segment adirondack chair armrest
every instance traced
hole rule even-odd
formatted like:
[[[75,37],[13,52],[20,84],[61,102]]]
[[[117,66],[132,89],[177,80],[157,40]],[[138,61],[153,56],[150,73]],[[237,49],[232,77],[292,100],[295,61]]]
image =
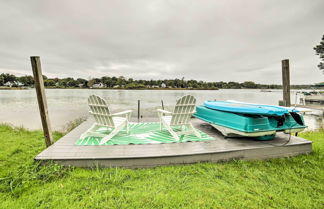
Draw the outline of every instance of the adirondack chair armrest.
[[[115,116],[126,115],[130,114],[134,111],[130,110],[125,111],[120,112],[116,113],[110,115],[112,116]]]
[[[161,109],[157,109],[157,110],[159,113],[168,114],[172,114],[172,112]]]

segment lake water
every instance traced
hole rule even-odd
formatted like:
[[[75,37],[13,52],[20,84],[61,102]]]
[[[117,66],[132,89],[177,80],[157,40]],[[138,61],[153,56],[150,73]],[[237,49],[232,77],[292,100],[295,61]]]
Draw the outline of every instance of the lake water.
[[[67,123],[81,117],[88,117],[88,112],[87,99],[89,95],[94,94],[98,95],[108,100],[112,111],[115,112],[129,109],[134,110],[133,117],[137,117],[137,110],[138,100],[141,100],[141,114],[143,118],[148,117],[157,117],[156,109],[161,107],[161,100],[163,100],[166,109],[170,109],[174,105],[177,98],[187,94],[191,94],[197,98],[197,104],[201,104],[206,100],[236,100],[246,102],[268,104],[277,105],[278,101],[282,99],[282,90],[275,90],[271,92],[262,92],[257,89],[240,89],[236,90],[232,89],[210,90],[118,90],[64,89],[46,89],[46,94],[48,102],[49,112],[50,119],[54,130],[63,130]],[[41,125],[36,96],[35,89],[27,90],[4,90],[0,91],[0,123],[9,123],[18,126],[22,126],[29,129],[41,129]],[[309,115],[305,115],[305,121],[310,129],[317,129],[324,126],[323,117]],[[292,104],[295,100],[295,93],[291,93]]]

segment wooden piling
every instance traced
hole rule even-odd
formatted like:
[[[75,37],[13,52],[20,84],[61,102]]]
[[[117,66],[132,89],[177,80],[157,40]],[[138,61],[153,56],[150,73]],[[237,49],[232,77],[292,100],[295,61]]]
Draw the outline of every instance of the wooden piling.
[[[41,66],[40,57],[36,56],[32,56],[31,58],[30,56],[31,61],[32,69],[34,77],[36,93],[37,97],[40,114],[45,138],[45,143],[47,147],[48,147],[54,143],[52,135],[52,131],[50,122],[49,118],[47,102],[45,92],[45,90],[43,78]]]
[[[162,99],[161,102],[162,110],[164,110],[164,103]]]
[[[290,93],[290,75],[289,64],[289,60],[287,59],[283,60],[282,61],[282,74],[283,98],[283,105],[289,107],[291,106]]]
[[[138,123],[140,120],[140,100],[138,100],[138,115],[137,113],[138,119]]]

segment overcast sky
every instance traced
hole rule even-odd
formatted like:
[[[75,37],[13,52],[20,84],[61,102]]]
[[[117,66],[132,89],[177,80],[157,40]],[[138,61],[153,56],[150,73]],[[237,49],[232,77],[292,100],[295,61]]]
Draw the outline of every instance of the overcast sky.
[[[324,81],[324,75],[316,67],[320,61],[312,48],[319,43],[324,32],[324,0],[290,0],[247,0],[243,1],[213,0],[99,0],[30,0],[26,1],[0,0],[0,72],[12,73],[18,75],[31,74],[30,55],[40,55],[44,74],[50,77],[81,77],[122,76],[138,79],[155,79],[180,78],[210,81],[253,81],[259,83],[281,83],[281,60],[289,57],[291,68],[291,84],[306,84]]]

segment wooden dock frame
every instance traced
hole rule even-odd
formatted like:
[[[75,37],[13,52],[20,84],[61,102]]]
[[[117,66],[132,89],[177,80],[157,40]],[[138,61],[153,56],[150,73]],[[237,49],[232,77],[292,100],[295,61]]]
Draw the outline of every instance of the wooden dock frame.
[[[258,160],[282,157],[288,157],[312,152],[312,142],[299,137],[291,136],[289,143],[283,146],[290,137],[282,133],[278,134],[274,140],[268,141],[258,141],[247,138],[225,138],[215,129],[208,124],[197,119],[193,119],[193,123],[195,127],[214,137],[215,140],[200,142],[192,142],[161,144],[129,145],[95,146],[86,146],[74,145],[79,138],[80,134],[90,127],[94,121],[89,119],[63,137],[51,146],[43,151],[35,157],[36,160],[45,161],[51,160],[63,165],[81,167],[115,167],[142,168],[166,165],[187,164],[202,162],[210,162],[227,161],[235,159],[254,160]]]

